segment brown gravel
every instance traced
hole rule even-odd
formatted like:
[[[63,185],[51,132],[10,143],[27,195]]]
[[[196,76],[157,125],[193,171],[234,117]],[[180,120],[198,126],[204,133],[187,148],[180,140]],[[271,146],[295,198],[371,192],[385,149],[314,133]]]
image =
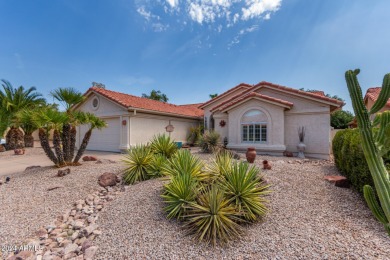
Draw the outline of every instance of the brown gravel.
[[[162,180],[150,180],[128,187],[126,191],[103,210],[98,221],[103,233],[95,242],[99,247],[96,259],[389,259],[390,251],[390,241],[381,224],[376,221],[360,196],[356,191],[336,187],[322,180],[324,175],[337,174],[337,170],[330,162],[309,160],[305,162],[290,158],[262,156],[255,161],[260,166],[263,159],[269,160],[273,168],[264,172],[266,178],[272,185],[273,193],[270,197],[270,211],[264,221],[248,226],[242,239],[224,247],[213,248],[202,243],[197,245],[190,236],[185,236],[179,225],[174,221],[168,221],[162,211],[163,203],[160,197],[162,186]],[[201,154],[202,159],[209,159],[208,155]]]

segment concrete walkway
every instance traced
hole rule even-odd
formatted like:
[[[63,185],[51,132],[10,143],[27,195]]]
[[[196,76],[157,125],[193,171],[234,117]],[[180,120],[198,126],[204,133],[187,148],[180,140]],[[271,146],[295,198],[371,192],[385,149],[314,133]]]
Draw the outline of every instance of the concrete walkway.
[[[8,176],[22,172],[28,167],[31,166],[38,165],[42,167],[47,166],[52,166],[53,164],[47,157],[45,154],[22,156],[12,156],[3,160],[0,156],[0,176]],[[90,151],[85,151],[84,155],[92,155],[97,157],[100,159],[108,159],[116,161],[120,161],[123,157],[123,154],[117,153],[108,152]]]

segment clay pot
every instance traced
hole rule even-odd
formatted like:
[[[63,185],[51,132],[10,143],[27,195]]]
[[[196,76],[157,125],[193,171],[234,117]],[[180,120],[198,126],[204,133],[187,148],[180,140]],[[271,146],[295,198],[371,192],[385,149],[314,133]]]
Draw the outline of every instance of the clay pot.
[[[263,169],[270,170],[272,167],[267,160],[264,160],[263,163]]]
[[[250,147],[247,149],[246,156],[247,160],[249,163],[253,163],[255,161],[256,155],[256,151],[254,147]]]

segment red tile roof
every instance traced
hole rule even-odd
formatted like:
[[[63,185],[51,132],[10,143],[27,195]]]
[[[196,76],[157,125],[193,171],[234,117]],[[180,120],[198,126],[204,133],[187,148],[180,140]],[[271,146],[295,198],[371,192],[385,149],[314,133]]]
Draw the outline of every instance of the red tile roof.
[[[189,117],[203,117],[204,111],[198,107],[201,104],[177,105],[171,104],[149,99],[126,94],[105,89],[96,87],[91,87],[86,93],[85,95],[91,92],[95,92],[123,106],[127,108],[142,109],[159,112]]]
[[[267,86],[271,88],[283,90],[292,93],[296,93],[302,95],[329,102],[334,104],[339,107],[339,106],[343,106],[345,103],[342,101],[335,99],[327,97],[321,93],[315,92],[308,92],[291,88],[284,86],[279,85],[264,81],[257,83],[256,86],[264,85]]]
[[[364,99],[365,101],[368,97],[369,98],[373,101],[375,102],[378,98],[382,88],[380,87],[372,87],[374,88],[369,88],[367,91],[365,96]],[[386,106],[389,106],[390,108],[390,98],[386,104]]]
[[[230,102],[227,103],[223,106],[218,109],[221,111],[223,111],[234,105],[239,103],[245,100],[253,98],[258,98],[266,100],[286,106],[290,108],[293,106],[293,103],[291,102],[276,98],[254,92],[251,92],[239,98],[230,99]]]
[[[239,94],[241,94],[247,90],[253,87],[254,86],[245,83],[241,83],[236,86],[222,93],[206,102],[201,105],[200,108],[204,108],[207,105],[214,102],[214,101],[218,100],[223,97],[241,88],[243,88],[243,91]]]

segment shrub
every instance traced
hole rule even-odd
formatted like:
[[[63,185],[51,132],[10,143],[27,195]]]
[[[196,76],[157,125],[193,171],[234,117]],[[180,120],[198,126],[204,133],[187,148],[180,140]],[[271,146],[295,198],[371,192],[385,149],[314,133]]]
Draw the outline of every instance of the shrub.
[[[363,194],[363,186],[368,184],[373,186],[373,180],[370,173],[367,162],[365,158],[361,144],[361,141],[358,129],[347,129],[338,132],[335,136],[333,140],[333,151],[335,163],[336,166],[342,175],[346,177],[351,182],[352,186],[362,194]]]
[[[220,136],[218,132],[212,131],[205,131],[205,132],[199,139],[198,144],[203,152],[207,152],[208,153],[212,152],[218,147],[220,140]]]
[[[174,141],[168,136],[164,134],[162,135],[160,134],[153,137],[152,141],[150,146],[153,153],[163,155],[168,158],[175,154],[178,149],[178,148]]]
[[[190,132],[187,139],[188,143],[193,146],[194,145],[197,143],[201,135],[202,135],[203,127],[202,125],[198,125],[200,126],[196,126],[190,127],[189,132]]]
[[[235,163],[231,168],[231,171],[226,172],[223,176],[222,180],[220,183],[221,187],[225,190],[227,199],[233,203],[238,211],[242,214],[246,221],[254,221],[266,214],[267,210],[265,203],[267,202],[264,198],[269,192],[269,185],[264,184],[261,180],[262,179],[259,175],[260,171],[255,165],[250,167],[248,163],[244,162]]]
[[[206,167],[206,173],[209,177],[210,181],[213,181],[218,179],[225,175],[229,172],[231,171],[233,162],[233,155],[230,151],[224,150],[216,154],[215,157]]]
[[[184,226],[188,228],[189,233],[193,234],[200,241],[204,240],[209,243],[211,242],[215,247],[217,240],[223,242],[227,242],[237,237],[242,233],[240,225],[238,223],[240,220],[240,213],[236,211],[236,209],[232,203],[227,199],[223,190],[219,189],[215,186],[212,186],[203,190],[199,195],[196,202],[190,203],[188,215],[186,217],[187,222]]]
[[[150,178],[155,178],[162,177],[163,175],[162,170],[167,161],[167,159],[164,155],[158,154],[154,154],[152,159],[149,164],[146,170],[147,170],[147,173]]]
[[[128,151],[128,153],[123,161],[127,167],[124,172],[123,180],[128,184],[133,184],[137,181],[141,181],[145,180],[150,179],[150,175],[148,173],[148,168],[153,159],[153,155],[151,152],[150,147],[144,145],[140,145],[135,147]]]

